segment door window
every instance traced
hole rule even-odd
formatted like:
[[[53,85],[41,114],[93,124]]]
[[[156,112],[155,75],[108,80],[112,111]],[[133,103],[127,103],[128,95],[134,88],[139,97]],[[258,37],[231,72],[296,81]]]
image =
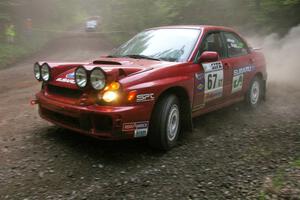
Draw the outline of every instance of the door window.
[[[221,58],[224,58],[225,56],[225,47],[222,41],[221,34],[219,33],[212,33],[208,34],[202,44],[202,48],[201,53],[203,53],[205,51],[214,51],[218,53]]]
[[[242,56],[248,54],[248,49],[246,43],[242,41],[240,37],[233,33],[230,33],[226,32],[224,34],[226,41],[228,52],[228,56],[231,57],[235,57]]]

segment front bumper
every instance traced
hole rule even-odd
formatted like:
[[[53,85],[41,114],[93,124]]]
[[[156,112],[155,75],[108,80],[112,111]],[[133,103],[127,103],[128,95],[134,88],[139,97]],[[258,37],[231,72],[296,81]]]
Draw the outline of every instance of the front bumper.
[[[135,137],[135,129],[124,129],[124,125],[132,124],[142,122],[144,122],[149,125],[149,121],[151,114],[152,107],[148,105],[149,106],[140,105],[116,107],[114,106],[100,106],[98,105],[82,106],[66,104],[56,100],[45,97],[41,91],[36,96],[39,107],[39,113],[42,118],[55,124],[62,127],[84,134],[94,137],[110,140],[115,140],[133,138]]]

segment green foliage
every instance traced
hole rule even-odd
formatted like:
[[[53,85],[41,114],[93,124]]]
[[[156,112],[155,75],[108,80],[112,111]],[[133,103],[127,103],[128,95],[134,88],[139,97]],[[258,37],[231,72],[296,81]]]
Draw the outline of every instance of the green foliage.
[[[31,0],[1,0],[0,5],[0,67],[4,67],[27,55],[37,51],[51,39],[58,35],[52,32],[39,31],[35,29],[56,30],[65,30],[84,20],[87,13],[83,10],[84,0]],[[7,44],[5,34],[6,27],[11,24],[15,25],[16,29],[16,33],[15,44]],[[25,23],[27,18],[31,18],[32,20],[33,29],[29,35],[25,28]]]
[[[151,1],[145,0],[103,0],[99,1],[95,0],[92,2],[104,18],[104,29],[108,30],[139,31],[146,28],[165,25],[192,24],[204,24],[221,25],[237,27],[244,30],[250,30],[253,32],[262,32],[266,33],[273,32],[283,33],[287,32],[289,28],[300,23],[300,0],[242,0],[184,0],[155,0]]]
[[[3,66],[5,66],[15,61],[16,57],[17,54],[19,58],[23,56],[26,55],[26,49],[24,47],[12,45],[5,44],[1,44],[0,49],[0,69]]]

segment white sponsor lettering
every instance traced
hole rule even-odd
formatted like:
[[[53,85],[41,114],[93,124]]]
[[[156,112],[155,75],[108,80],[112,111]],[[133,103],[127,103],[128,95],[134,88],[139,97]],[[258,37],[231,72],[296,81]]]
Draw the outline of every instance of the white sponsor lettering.
[[[235,76],[245,73],[250,72],[255,70],[255,67],[251,65],[248,65],[250,66],[246,66],[238,69],[235,69],[233,75]]]
[[[154,94],[155,93],[150,93],[148,94],[141,94],[137,95],[136,99],[137,97],[137,100],[135,101],[140,102],[144,102],[153,101],[155,99]]]
[[[75,84],[75,80],[74,79],[62,78],[57,78],[56,81],[61,82]]]

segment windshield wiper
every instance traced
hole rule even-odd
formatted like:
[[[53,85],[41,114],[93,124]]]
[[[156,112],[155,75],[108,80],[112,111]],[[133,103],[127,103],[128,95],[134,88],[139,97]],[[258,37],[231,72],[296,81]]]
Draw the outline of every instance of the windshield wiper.
[[[127,57],[137,59],[143,59],[154,60],[161,61],[161,59],[151,57],[143,55],[133,54],[131,55],[125,55],[121,57]]]

